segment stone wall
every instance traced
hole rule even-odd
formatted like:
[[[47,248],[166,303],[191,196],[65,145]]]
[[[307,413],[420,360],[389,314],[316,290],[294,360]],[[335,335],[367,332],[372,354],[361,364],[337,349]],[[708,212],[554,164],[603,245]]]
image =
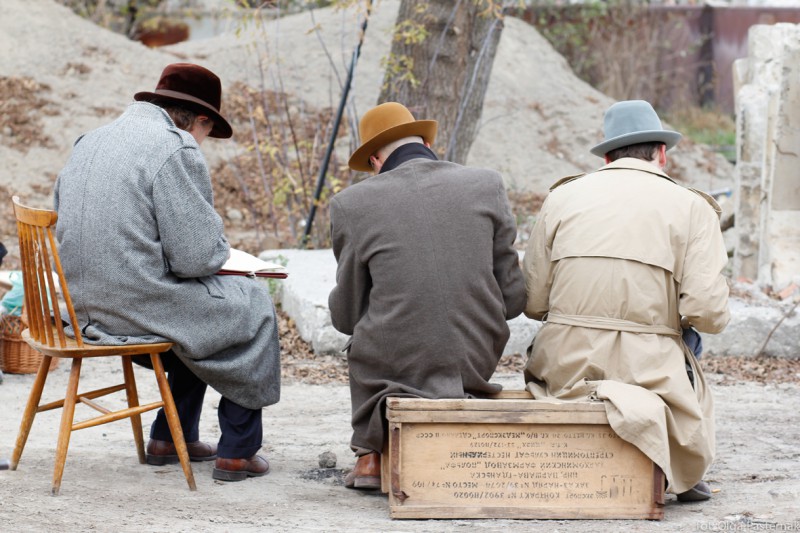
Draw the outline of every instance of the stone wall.
[[[335,285],[336,262],[331,249],[305,250],[282,249],[262,252],[261,258],[268,260],[286,260],[290,274],[288,279],[279,282],[275,300],[296,323],[300,336],[311,344],[315,353],[346,355],[341,351],[349,338],[333,329],[327,303],[328,295]],[[780,303],[772,300],[754,286],[735,285],[736,291],[746,298],[730,298],[731,322],[722,334],[716,335],[702,334],[705,354],[709,356],[755,356],[763,351],[764,355],[787,358],[798,358],[797,341],[800,336],[800,312],[784,318],[791,307],[791,303]],[[510,337],[503,354],[524,353],[542,324],[522,315],[508,322]]]
[[[760,25],[750,28],[748,44],[749,56],[734,63],[734,78],[736,87],[737,143],[736,187],[737,197],[735,212],[737,239],[733,261],[733,276],[748,278],[763,286],[771,286],[779,289],[793,282],[800,284],[800,62],[800,25],[778,24],[772,26]]]

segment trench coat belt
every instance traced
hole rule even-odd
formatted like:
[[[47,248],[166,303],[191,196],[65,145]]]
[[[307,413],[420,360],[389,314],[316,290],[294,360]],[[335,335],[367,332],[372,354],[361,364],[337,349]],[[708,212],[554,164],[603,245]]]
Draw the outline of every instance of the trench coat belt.
[[[555,313],[548,313],[546,317],[546,322],[557,324],[590,328],[617,331],[637,333],[647,333],[681,337],[681,332],[664,325],[647,325],[625,320],[606,317],[602,317],[579,315],[563,315]]]

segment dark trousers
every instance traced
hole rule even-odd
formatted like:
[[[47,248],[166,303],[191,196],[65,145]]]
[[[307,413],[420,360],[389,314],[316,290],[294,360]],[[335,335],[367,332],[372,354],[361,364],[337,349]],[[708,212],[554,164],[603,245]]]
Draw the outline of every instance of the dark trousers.
[[[249,409],[241,406],[234,402],[222,397],[218,409],[218,418],[221,431],[221,437],[218,444],[218,456],[222,458],[249,458],[261,448],[263,435],[261,409]],[[199,423],[207,384],[199,379],[173,352],[167,352],[161,356],[186,442],[194,442],[199,440]],[[160,408],[151,427],[150,439],[173,442],[164,411]],[[149,357],[134,357],[134,362],[151,369]]]
[[[693,328],[683,328],[682,333],[683,341],[692,352],[698,360],[701,358],[703,351],[703,345],[701,335]]]
[[[693,328],[683,328],[682,333],[683,341],[694,355],[697,360],[701,358],[703,351],[702,339],[699,333]],[[694,389],[695,384],[695,377],[691,365],[687,362],[685,365],[688,377]]]

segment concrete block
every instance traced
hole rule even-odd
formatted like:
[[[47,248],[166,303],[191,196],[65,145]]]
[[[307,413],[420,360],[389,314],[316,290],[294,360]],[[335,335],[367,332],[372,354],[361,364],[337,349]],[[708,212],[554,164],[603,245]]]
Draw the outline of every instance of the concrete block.
[[[262,252],[259,257],[266,260],[274,260],[281,257],[286,260],[289,277],[281,282],[281,288],[276,295],[276,304],[280,304],[282,308],[296,323],[300,335],[305,341],[310,343],[316,353],[340,353],[349,337],[333,329],[328,306],[328,295],[335,285],[336,261],[331,249],[313,250],[281,249]]]
[[[759,83],[753,83],[744,86],[739,92],[736,99],[737,131],[737,168],[739,163],[750,163],[762,165],[765,155],[768,118],[764,110],[768,107],[771,95],[777,88],[777,84],[772,88]]]
[[[299,334],[305,341],[310,343],[316,353],[340,353],[349,337],[333,329],[328,306],[328,295],[335,285],[336,263],[332,250],[309,250],[281,249],[262,252],[259,256],[265,260],[274,260],[282,258],[286,260],[289,277],[281,282],[281,286],[275,298],[285,312],[296,322]],[[521,316],[509,321],[510,337],[505,350],[505,354],[524,353],[541,324]]]
[[[779,289],[796,279],[800,260],[796,227],[800,224],[800,190],[797,185],[796,170],[799,160],[796,148],[800,139],[798,132],[800,125],[800,94],[797,81],[800,74],[800,25],[790,24],[756,25],[749,30],[747,64],[737,66],[735,70],[740,88],[736,96],[737,126],[737,166],[735,171],[737,200],[735,220],[738,237],[733,263],[733,276],[754,279],[762,286],[770,285]]]
[[[535,321],[527,318],[523,315],[509,321],[510,337],[507,343],[504,351],[504,355],[518,353],[525,356],[529,345],[531,344],[533,338],[542,326],[541,322]]]
[[[327,303],[328,294],[335,284],[336,262],[331,250],[270,250],[259,255],[264,259],[271,260],[282,257],[288,261],[289,277],[282,282],[275,300],[296,323],[300,336],[311,344],[316,353],[339,354],[344,357],[341,351],[348,338],[333,328]],[[730,305],[732,319],[725,331],[718,335],[702,334],[706,353],[710,356],[719,355],[754,356],[760,348],[770,331],[788,309],[787,304],[772,303],[765,295],[758,293],[752,302],[731,298]],[[800,313],[795,313],[792,317],[788,317],[775,332],[765,350],[766,355],[789,358],[799,358],[797,340],[800,336]],[[504,354],[520,353],[524,356],[531,341],[541,326],[540,322],[531,320],[522,315],[508,322],[511,334]]]
[[[797,40],[800,33],[797,25],[782,23],[770,25],[752,25],[748,32],[748,52],[749,62],[748,75],[751,80],[758,80],[758,83],[765,85],[770,84],[778,84],[783,66],[781,58],[787,45]]]
[[[761,201],[762,197],[761,180],[761,165],[741,162],[736,165],[736,176],[737,188],[735,213],[735,227],[737,238],[733,260],[733,273],[736,278],[743,277],[754,280],[758,277],[760,242]]]
[[[768,226],[771,258],[768,264],[769,270],[766,281],[776,289],[782,289],[793,282],[800,285],[800,210],[772,210],[770,214],[770,221]]]
[[[731,298],[730,302],[731,320],[726,329],[719,335],[702,334],[704,348],[707,356],[756,356],[767,338],[770,332],[789,309],[789,305],[751,303],[738,299]],[[763,352],[769,356],[795,359],[800,358],[797,341],[800,336],[800,314],[796,310],[793,316],[787,317],[774,332]]]

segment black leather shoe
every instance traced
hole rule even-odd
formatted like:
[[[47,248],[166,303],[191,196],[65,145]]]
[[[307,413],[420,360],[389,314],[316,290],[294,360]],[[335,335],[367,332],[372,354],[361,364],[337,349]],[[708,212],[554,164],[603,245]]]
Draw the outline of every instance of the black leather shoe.
[[[711,498],[711,490],[708,484],[704,481],[700,481],[691,489],[685,492],[678,494],[677,498],[679,502],[694,502],[707,500]]]
[[[179,463],[179,458],[173,442],[149,439],[146,449],[146,462],[151,465],[161,466],[162,465]],[[196,462],[213,460],[217,458],[217,445],[206,443],[199,441],[186,443],[190,460]]]
[[[243,459],[237,458],[217,458],[212,475],[213,479],[225,481],[240,481],[250,477],[258,477],[263,476],[269,473],[270,467],[269,462],[265,458],[258,455],[253,455],[252,457]]]

